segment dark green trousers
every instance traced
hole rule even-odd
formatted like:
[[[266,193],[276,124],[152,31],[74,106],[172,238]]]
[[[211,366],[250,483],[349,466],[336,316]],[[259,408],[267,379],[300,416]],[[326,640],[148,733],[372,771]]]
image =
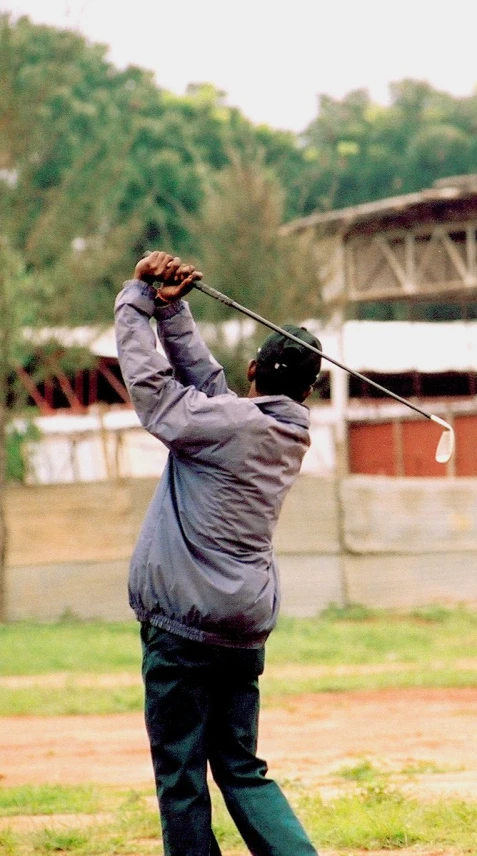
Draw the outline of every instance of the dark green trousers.
[[[198,643],[144,624],[141,630],[145,692],[145,714],[160,809],[165,856],[220,856],[220,850],[211,828],[211,805],[207,779],[208,763],[230,814],[251,853],[255,856],[316,856],[316,851],[277,784],[266,776],[267,764],[256,756],[259,706],[258,678],[264,668],[264,649],[229,648]]]

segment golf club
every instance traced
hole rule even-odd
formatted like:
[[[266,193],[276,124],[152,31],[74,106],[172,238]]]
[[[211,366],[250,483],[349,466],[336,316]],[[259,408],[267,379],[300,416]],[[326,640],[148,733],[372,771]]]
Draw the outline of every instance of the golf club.
[[[196,289],[209,296],[238,311],[259,323],[318,354],[324,359],[345,371],[350,375],[372,386],[430,420],[444,428],[436,450],[435,459],[438,463],[448,463],[454,451],[455,443],[454,431],[450,424],[441,418],[422,409],[416,405],[360,373],[350,368],[311,345],[238,303],[234,300],[197,279],[193,284]]]

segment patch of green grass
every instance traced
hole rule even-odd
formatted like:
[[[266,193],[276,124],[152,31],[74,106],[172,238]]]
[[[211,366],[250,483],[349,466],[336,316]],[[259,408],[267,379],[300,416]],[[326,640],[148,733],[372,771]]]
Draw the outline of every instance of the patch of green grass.
[[[2,687],[0,695],[0,716],[16,716],[25,715],[48,716],[73,715],[93,715],[136,712],[143,710],[143,690],[141,685],[134,686],[102,687],[76,685],[71,681],[63,687],[54,687],[35,685],[28,687],[14,688]]]
[[[39,853],[56,853],[85,852],[84,849],[90,842],[90,837],[87,833],[76,830],[70,830],[46,828],[34,835],[34,850]]]
[[[0,853],[3,856],[12,856],[19,853],[19,846],[18,837],[11,829],[5,828],[7,829],[0,829]]]
[[[399,849],[404,847],[435,848],[447,853],[451,847],[454,854],[477,853],[477,803],[447,797],[441,800],[421,802],[404,794],[378,774],[369,781],[363,780],[357,766],[351,776],[357,782],[353,792],[325,802],[307,786],[288,783],[283,788],[317,848],[343,851],[348,854],[355,850]],[[35,856],[56,852],[73,853],[77,856],[103,856],[107,854],[147,856],[161,852],[158,810],[148,808],[147,791],[113,792],[104,786],[97,789],[96,800],[103,819],[69,827],[64,821],[56,821],[54,815],[44,827],[33,832],[26,827],[11,828],[0,831],[0,853],[4,856]],[[214,831],[224,853],[244,854],[245,847],[223,803],[221,796],[213,784],[212,791]]]
[[[400,774],[404,776],[411,777],[417,776],[453,772],[464,768],[455,766],[444,766],[436,764],[434,761],[426,760],[415,760],[415,761],[401,768]]]
[[[159,816],[158,811],[154,811],[143,807],[125,811],[118,815],[111,830],[117,846],[120,842],[126,840],[145,841],[156,843],[161,839],[161,833]]]
[[[432,688],[474,688],[477,683],[477,674],[471,669],[462,670],[450,668],[432,668],[423,666],[419,669],[403,669],[398,671],[362,674],[300,675],[283,677],[267,675],[266,670],[261,685],[262,698],[264,706],[270,706],[281,702],[284,698],[296,695],[329,692],[375,691],[389,689]]]
[[[439,765],[430,760],[418,759],[398,769],[390,769],[377,766],[367,759],[363,758],[352,765],[346,765],[339,768],[335,771],[335,775],[349,782],[354,782],[362,787],[362,794],[381,791],[387,793],[392,786],[393,779],[402,782],[403,778],[409,780],[417,776],[443,774],[456,771],[464,768],[451,765],[445,766]]]
[[[405,612],[385,610],[375,610],[355,605],[344,608],[331,606],[315,618],[281,618],[267,645],[268,661],[274,663],[366,664],[397,661],[406,663],[427,662],[432,659],[449,662],[456,657],[474,657],[477,649],[477,611],[463,608],[450,609],[436,606]],[[109,623],[100,621],[81,622],[71,619],[49,624],[22,622],[0,625],[0,645],[2,652],[0,675],[37,675],[55,672],[89,673],[139,672],[141,655],[138,624],[134,621]]]
[[[471,670],[421,668],[417,670],[362,674],[294,676],[281,677],[265,673],[261,683],[261,695],[264,708],[283,704],[284,700],[296,695],[328,692],[377,691],[391,688],[404,689],[416,687],[453,688],[475,687],[477,681],[476,674]],[[0,696],[0,716],[29,716],[94,715],[139,712],[143,710],[143,685],[109,687],[76,685],[70,680],[65,686],[55,687],[36,685],[18,688],[1,687]]]
[[[333,603],[321,612],[320,617],[324,620],[332,622],[335,621],[368,621],[373,618],[377,618],[380,614],[379,610],[356,603],[345,606],[339,606]]]
[[[45,784],[41,785],[25,785],[14,787],[0,787],[0,816],[31,815],[44,815],[84,813],[88,814],[98,812],[104,800],[104,796],[100,797],[99,793],[92,785],[76,786],[63,786],[55,784]]]
[[[410,611],[411,618],[430,623],[437,624],[443,624],[449,621],[449,617],[454,613],[442,605],[435,604],[416,608],[415,608]]]
[[[430,607],[409,613],[352,606],[347,608],[331,607],[318,617],[306,619],[283,617],[267,643],[267,665],[262,683],[264,703],[271,704],[286,696],[303,693],[421,687],[474,687],[477,682],[477,670],[463,667],[461,661],[475,662],[477,647],[477,611],[461,608]],[[1,672],[4,676],[39,676],[63,672],[66,678],[50,685],[1,686],[0,715],[28,715],[94,714],[140,711],[143,705],[143,692],[140,680],[140,646],[137,622],[114,623],[74,621],[70,619],[52,624],[32,624],[25,622],[0,626]],[[93,679],[102,673],[132,675],[138,683],[102,686]],[[383,666],[363,672],[352,667]],[[282,675],[279,668],[288,666]]]
[[[430,803],[424,803],[405,797],[397,790],[390,786],[371,786],[362,788],[354,795],[341,797],[325,803],[316,795],[303,796],[298,804],[298,809],[305,826],[314,842],[322,848],[367,850],[394,849],[413,846],[452,847],[458,848],[460,852],[476,852],[477,842],[477,804],[449,798]]]
[[[360,782],[368,782],[374,780],[380,772],[369,760],[365,759],[352,766],[344,766],[335,772],[336,774],[349,781]]]
[[[296,662],[301,664],[314,662],[328,665],[349,664],[371,664],[395,662],[427,664],[433,660],[448,664],[456,658],[475,657],[477,648],[477,611],[463,608],[448,609],[444,607],[433,607],[426,610],[415,610],[411,613],[387,610],[371,610],[357,606],[345,608],[331,607],[316,618],[300,618],[282,617],[268,644],[268,663]]]
[[[25,621],[0,625],[0,647],[2,654],[0,661],[0,675],[36,675],[57,672],[89,672],[93,673],[136,672],[140,669],[141,654],[138,623],[134,621],[128,622],[78,621],[70,619],[58,622],[42,624]]]

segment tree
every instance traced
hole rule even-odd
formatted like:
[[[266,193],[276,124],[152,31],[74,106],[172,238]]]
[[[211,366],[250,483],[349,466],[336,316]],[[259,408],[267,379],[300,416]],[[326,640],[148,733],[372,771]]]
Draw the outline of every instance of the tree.
[[[0,239],[0,622],[5,621],[7,609],[6,600],[6,578],[7,538],[6,508],[5,497],[7,478],[6,442],[7,438],[9,385],[12,368],[15,361],[16,335],[22,324],[22,310],[28,307],[28,291],[25,287],[27,282],[18,254],[13,251],[5,237]]]
[[[419,189],[430,186],[434,180],[443,176],[472,172],[477,169],[477,97],[456,98],[434,89],[428,82],[406,79],[390,85],[391,104],[385,107],[373,103],[365,90],[350,92],[341,101],[324,95],[320,99],[318,116],[304,134],[304,157],[315,163],[314,175],[307,176],[305,168],[300,179],[307,182],[306,213],[314,209],[340,208]]]
[[[8,226],[2,221],[12,243],[22,254],[28,269],[49,281],[58,298],[45,307],[44,316],[53,322],[69,317],[70,323],[111,318],[113,299],[125,271],[131,270],[138,255],[150,241],[179,244],[187,238],[176,209],[178,203],[193,211],[198,205],[201,175],[185,139],[187,125],[183,117],[167,107],[167,100],[149,73],[132,67],[120,72],[105,60],[106,47],[89,44],[76,33],[32,25],[26,17],[13,24],[7,14],[0,16],[0,80],[2,99],[0,122],[0,188],[8,205]],[[67,302],[59,300],[66,280],[72,285]]]
[[[266,168],[263,155],[260,159],[246,152],[229,152],[229,163],[211,182],[207,189],[203,206],[199,217],[188,220],[200,243],[199,254],[205,280],[256,312],[280,324],[286,320],[299,322],[311,315],[316,318],[321,308],[320,285],[317,276],[310,237],[284,236],[280,234],[283,211],[283,193],[271,170]],[[243,389],[244,361],[247,348],[243,319],[239,317],[241,332],[237,343],[230,351],[223,342],[221,357],[228,365],[229,372],[238,391]],[[221,303],[210,304],[210,299],[196,296],[197,313],[219,322],[230,316],[228,311]]]
[[[0,78],[2,93],[0,120],[0,527],[0,621],[6,618],[6,569],[7,532],[5,509],[6,473],[6,438],[8,422],[12,414],[12,376],[21,357],[23,327],[81,317],[80,308],[95,301],[97,278],[111,269],[124,252],[121,242],[124,225],[118,221],[114,201],[122,187],[118,154],[124,151],[123,136],[113,134],[111,106],[108,101],[103,118],[84,136],[74,131],[75,122],[85,105],[77,104],[66,84],[68,75],[76,73],[75,58],[80,62],[83,42],[72,34],[60,38],[60,49],[52,62],[49,28],[39,28],[38,40],[32,39],[31,26],[24,19],[13,28],[7,16],[0,16]],[[57,98],[64,104],[57,110],[62,119],[56,123],[54,114]],[[113,208],[117,219],[111,223],[107,217]],[[82,246],[89,251],[79,264]],[[108,309],[111,314],[112,295],[108,294]]]
[[[8,14],[0,15],[0,179],[10,191],[11,231],[14,246],[22,252],[28,268],[58,284],[66,278],[76,283],[77,302],[69,305],[72,321],[79,322],[110,318],[111,301],[125,270],[131,269],[138,255],[151,246],[166,246],[185,255],[196,247],[182,212],[197,213],[208,181],[229,162],[230,151],[247,149],[256,158],[262,151],[263,161],[284,189],[283,216],[287,218],[303,213],[308,196],[302,173],[309,177],[316,166],[295,135],[252,124],[238,109],[226,105],[224,93],[207,83],[191,84],[183,98],[160,89],[150,72],[132,66],[120,71],[106,60],[106,46],[89,44],[76,32],[35,25],[26,18],[13,22]],[[50,306],[53,322],[65,311],[58,304]]]

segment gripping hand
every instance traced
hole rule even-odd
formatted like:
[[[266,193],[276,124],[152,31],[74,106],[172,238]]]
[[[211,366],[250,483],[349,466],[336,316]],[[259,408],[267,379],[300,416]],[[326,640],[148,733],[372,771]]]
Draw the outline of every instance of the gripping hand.
[[[158,302],[169,303],[179,299],[185,295],[192,289],[194,281],[202,278],[202,273],[196,270],[194,265],[182,263],[181,259],[162,251],[154,251],[147,254],[137,263],[134,275],[136,279],[140,279],[150,284],[156,284]]]

